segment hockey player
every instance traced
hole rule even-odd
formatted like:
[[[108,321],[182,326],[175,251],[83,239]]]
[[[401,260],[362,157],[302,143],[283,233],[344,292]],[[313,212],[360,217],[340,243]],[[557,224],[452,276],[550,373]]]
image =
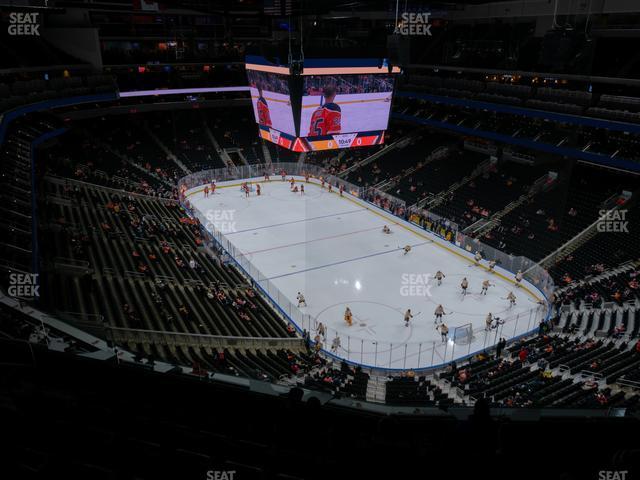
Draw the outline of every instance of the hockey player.
[[[204,197],[207,198],[208,198],[209,194],[209,189],[208,185],[205,185],[204,190]]]
[[[447,341],[448,335],[449,330],[446,324],[442,323],[439,327],[439,329],[441,336],[442,342],[444,343]]]
[[[497,262],[495,260],[491,260],[488,265],[488,268],[490,273],[494,273],[494,269],[496,265]]]
[[[486,323],[485,330],[486,331],[490,331],[493,327],[493,318],[492,313],[489,312],[487,316],[486,315],[485,325]]]
[[[300,187],[300,191],[301,195],[304,195],[305,190],[304,189],[304,184],[301,184]]]
[[[343,195],[344,189],[344,185],[341,184],[339,187],[339,194],[341,198]]]
[[[468,280],[464,277],[461,283],[462,294],[465,295],[466,295],[468,287]]]
[[[482,259],[482,256],[480,252],[478,251],[476,251],[474,257],[474,261],[476,266],[478,266],[480,263]]]
[[[264,178],[265,182],[269,182],[270,180],[270,176],[267,170],[266,172],[265,170],[264,174]]]
[[[294,193],[298,193],[299,191],[297,184],[296,187],[295,185],[291,191]]]
[[[308,172],[305,172],[304,176],[305,178],[305,183],[309,183],[310,175]]]
[[[295,180],[292,176],[289,181],[290,183],[290,187],[293,191],[293,189],[295,185]]]
[[[321,184],[321,188],[324,189],[325,185],[325,181],[324,177],[320,177]]]
[[[382,231],[385,234],[389,234],[391,233],[391,229],[386,225],[384,225]]]
[[[443,272],[442,273],[439,269],[435,274],[435,277],[437,281],[437,285],[440,286],[442,283],[442,279],[446,277]]]
[[[332,191],[332,187],[333,189],[331,182],[327,182],[328,188],[328,192],[331,193]]]
[[[405,312],[404,319],[405,323],[405,327],[408,327],[409,325],[410,320],[414,317],[413,316],[410,309],[409,309]]]
[[[338,350],[339,349],[341,345],[341,341],[338,335],[336,334],[335,338],[332,340],[331,351],[335,354],[337,354]]]
[[[250,188],[248,183],[246,181],[243,186],[243,188],[245,193],[245,197],[248,198],[250,195]]]
[[[523,275],[520,269],[518,271],[515,276],[516,284],[516,288],[519,288],[522,280],[523,279]]]
[[[409,245],[405,245],[407,246],[403,247],[404,254],[402,255],[405,255],[409,253],[411,251],[412,247]]]
[[[442,322],[442,316],[446,314],[442,305],[440,303],[436,308],[434,313],[435,317],[434,323],[437,324],[438,322]]]
[[[349,307],[346,307],[344,315],[344,319],[348,326],[352,326],[353,316],[351,311]]]
[[[307,306],[305,298],[301,292],[298,292],[296,297],[298,301],[298,307],[305,306],[305,307]]]
[[[488,281],[490,280],[485,280],[482,283],[481,295],[487,295],[488,289],[489,287],[493,286],[495,286]]]
[[[312,114],[310,121],[308,136],[314,136],[338,134],[341,132],[341,109],[339,105],[334,102],[337,93],[334,85],[326,85],[323,89],[323,104],[316,109]]]
[[[516,305],[516,297],[514,293],[510,291],[506,298],[509,302],[510,303],[509,308],[511,308]]]
[[[318,325],[317,329],[317,333],[318,335],[324,337],[322,338],[326,338],[326,329],[322,322],[319,322]]]
[[[258,182],[258,184],[256,184],[256,195],[259,196],[261,195],[261,186]]]
[[[270,127],[272,126],[272,123],[270,115],[269,107],[267,102],[263,95],[262,85],[257,83],[258,97],[257,104],[258,120],[258,124],[263,125]]]

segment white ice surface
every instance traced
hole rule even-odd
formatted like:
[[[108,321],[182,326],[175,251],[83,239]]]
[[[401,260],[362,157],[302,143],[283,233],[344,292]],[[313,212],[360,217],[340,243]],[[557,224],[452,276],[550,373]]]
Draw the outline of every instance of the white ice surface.
[[[527,289],[514,287],[511,273],[502,270],[500,275],[488,273],[485,268],[474,266],[469,254],[427,232],[348,195],[342,198],[311,183],[305,185],[306,195],[292,193],[288,182],[281,182],[279,178],[262,184],[262,195],[246,198],[236,183],[218,188],[215,195],[205,198],[196,188],[190,191],[189,200],[196,209],[213,221],[214,225],[269,281],[259,282],[287,312],[289,302],[297,305],[296,294],[302,291],[309,306],[299,309],[312,318],[300,328],[312,328],[312,338],[318,321],[329,327],[324,348],[329,351],[333,339],[337,334],[342,342],[337,356],[362,364],[387,368],[417,368],[438,365],[480,350],[495,343],[500,336],[510,339],[535,328],[547,312],[536,304],[543,294],[529,285]],[[443,342],[434,324],[434,309],[441,303],[447,311],[444,320],[449,328],[449,342]],[[453,343],[454,330],[469,323],[475,332],[471,344],[463,338]],[[485,318],[489,312],[505,321],[504,325],[485,333]],[[345,306],[350,306],[354,316],[353,326],[349,327],[344,320]],[[480,294],[481,282],[488,278],[493,285],[486,296]],[[505,298],[511,290],[517,295],[517,305],[511,309]],[[447,276],[440,287],[432,276],[439,269]],[[466,297],[461,294],[460,281],[467,277],[470,286]],[[407,328],[403,320],[406,309],[410,309],[415,316]],[[383,225],[389,225],[393,232],[388,235],[382,233]],[[412,245],[411,253],[403,255],[402,246]],[[286,299],[274,293],[274,285]]]

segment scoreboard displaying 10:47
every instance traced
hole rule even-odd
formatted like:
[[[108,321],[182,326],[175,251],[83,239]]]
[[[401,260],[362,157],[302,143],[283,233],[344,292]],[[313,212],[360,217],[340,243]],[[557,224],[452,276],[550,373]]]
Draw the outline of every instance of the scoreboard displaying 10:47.
[[[246,68],[255,118],[262,138],[294,151],[301,152],[375,145],[384,143],[384,133],[388,125],[394,89],[394,76],[400,72],[399,67],[390,67],[386,60],[372,59],[319,59],[305,60],[301,75],[291,76],[287,66],[270,63],[263,57],[247,57]]]

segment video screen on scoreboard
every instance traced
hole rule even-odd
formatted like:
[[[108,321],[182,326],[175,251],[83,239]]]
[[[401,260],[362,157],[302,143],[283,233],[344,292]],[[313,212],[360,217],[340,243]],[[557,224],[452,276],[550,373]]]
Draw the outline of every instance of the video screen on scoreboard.
[[[335,74],[331,75],[309,75],[304,77],[300,131],[300,135],[313,145],[318,144],[312,149],[358,146],[350,144],[349,138],[360,139],[360,145],[365,137],[368,145],[382,143],[383,131],[387,129],[393,95],[394,79],[392,75],[380,74]],[[320,145],[318,141],[321,139],[330,141],[333,136],[333,146]],[[370,132],[371,136],[363,135]]]
[[[251,96],[252,104],[256,121],[261,127],[268,127],[290,135],[295,136],[296,134],[292,109],[291,104],[288,80],[288,76],[275,73],[247,69],[247,73]]]

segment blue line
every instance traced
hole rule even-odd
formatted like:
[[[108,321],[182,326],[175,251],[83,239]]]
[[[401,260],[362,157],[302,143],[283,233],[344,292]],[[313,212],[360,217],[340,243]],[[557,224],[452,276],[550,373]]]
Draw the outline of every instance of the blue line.
[[[332,214],[315,217],[307,218],[299,220],[264,226],[227,233],[225,235],[227,236],[239,233],[249,232],[252,231],[269,228],[290,224],[310,221],[312,220],[349,214],[367,210],[366,208],[362,208],[358,209],[345,212],[333,213]]]
[[[275,276],[267,278],[267,280],[272,280],[288,276],[293,275],[324,268],[330,267],[363,259],[386,254],[398,251],[400,249],[396,248],[389,250],[375,253],[363,256],[340,261],[332,263],[309,268],[298,271]],[[414,247],[419,246],[429,243],[433,243],[430,241],[426,241],[416,244],[410,246]]]

